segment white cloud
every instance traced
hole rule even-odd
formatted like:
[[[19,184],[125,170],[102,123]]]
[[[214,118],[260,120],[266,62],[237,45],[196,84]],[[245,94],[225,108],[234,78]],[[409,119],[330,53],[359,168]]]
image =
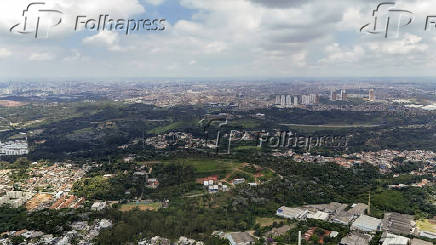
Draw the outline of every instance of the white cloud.
[[[412,34],[406,33],[402,39],[389,42],[370,43],[369,47],[375,52],[380,52],[391,55],[398,54],[405,55],[418,52],[419,53],[426,51],[428,49],[428,45],[422,42],[423,38]]]
[[[31,20],[41,16],[40,29],[44,29],[45,26],[52,26],[59,21],[59,18],[62,18],[62,23],[58,26],[50,28],[50,35],[53,36],[60,35],[66,33],[73,33],[77,15],[83,15],[97,20],[99,15],[109,14],[112,18],[125,18],[145,11],[144,7],[136,0],[95,0],[91,1],[85,0],[76,0],[72,1],[68,0],[54,0],[52,1],[45,1],[43,5],[33,5],[26,14],[28,17],[28,25],[36,25]],[[22,15],[24,9],[26,9],[30,2],[27,0],[4,0],[0,2],[0,32],[6,32],[15,24],[21,23],[20,28],[22,28],[24,22],[24,18]],[[50,9],[62,11],[63,14],[54,13],[46,14],[39,12],[40,9]]]
[[[30,57],[29,55],[29,60],[32,61],[49,61],[55,59],[55,55],[50,53],[44,52],[40,52],[42,53],[34,52],[36,53],[31,53]]]
[[[414,24],[402,29],[399,37],[386,39],[382,36],[360,33],[359,28],[373,19],[372,12],[379,2],[375,0],[333,0],[329,1],[321,0],[298,1],[276,0],[178,0],[181,6],[190,9],[191,17],[184,14],[174,16],[166,31],[145,33],[140,32],[127,36],[114,32],[96,32],[83,37],[85,33],[75,34],[71,32],[74,21],[74,15],[82,14],[96,18],[101,14],[109,14],[113,17],[118,18],[143,14],[145,10],[141,4],[148,3],[156,5],[156,13],[160,12],[160,5],[164,0],[75,0],[51,0],[51,7],[65,11],[64,20],[71,20],[52,32],[49,37],[66,36],[65,40],[58,37],[54,43],[51,39],[35,41],[31,38],[5,33],[0,38],[1,43],[9,52],[13,51],[13,66],[20,67],[24,64],[18,60],[44,60],[49,61],[62,56],[64,61],[75,62],[84,60],[83,54],[93,53],[86,57],[89,62],[79,71],[86,75],[90,71],[103,76],[146,76],[251,76],[262,75],[266,76],[331,75],[342,74],[371,76],[395,73],[399,69],[412,73],[425,66],[431,74],[435,70],[436,64],[429,49],[435,44],[434,37],[436,32],[422,32],[426,15],[436,14],[436,0],[398,0],[398,8],[412,10],[415,14],[417,20]],[[7,32],[10,25],[21,21],[20,14],[27,2],[23,0],[2,0],[0,4],[0,32]],[[58,72],[74,73],[67,62],[59,62],[53,61],[50,65],[58,67]],[[43,66],[35,74],[44,73]],[[382,67],[377,74],[373,67]],[[8,52],[0,50],[0,57]],[[106,50],[123,52],[105,52]]]
[[[0,58],[4,58],[8,57],[12,55],[12,52],[9,50],[5,48],[0,48]]]
[[[97,46],[103,46],[112,51],[118,51],[122,49],[119,45],[119,36],[118,32],[106,31],[102,31],[96,34],[96,35],[84,38],[83,41],[84,44],[89,44]]]
[[[157,5],[163,4],[161,3],[165,2],[165,0],[146,0],[144,1],[150,4]]]

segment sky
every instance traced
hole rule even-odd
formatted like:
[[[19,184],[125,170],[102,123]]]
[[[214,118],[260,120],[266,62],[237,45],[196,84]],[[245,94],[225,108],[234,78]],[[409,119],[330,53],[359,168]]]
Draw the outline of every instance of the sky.
[[[365,0],[143,0],[1,0],[0,5],[0,79],[23,78],[68,78],[153,77],[236,77],[376,77],[391,76],[395,77],[436,76],[436,62],[434,48],[436,44],[436,31],[435,24],[430,23],[425,31],[426,17],[436,15],[436,0],[399,0],[392,4],[383,4],[375,14],[378,18],[376,33],[372,33],[374,24],[373,12],[382,1]],[[124,31],[94,31],[85,29],[81,23],[78,30],[74,30],[77,16],[87,16],[83,19],[98,19],[98,15],[108,15],[114,19],[164,19],[165,31],[138,30],[126,35]],[[22,34],[24,20],[23,13],[30,3],[43,2],[27,11],[27,31],[31,31],[40,16],[39,38],[34,39],[34,33]],[[388,36],[385,36],[388,16],[390,18]],[[62,12],[40,12],[48,9]]]

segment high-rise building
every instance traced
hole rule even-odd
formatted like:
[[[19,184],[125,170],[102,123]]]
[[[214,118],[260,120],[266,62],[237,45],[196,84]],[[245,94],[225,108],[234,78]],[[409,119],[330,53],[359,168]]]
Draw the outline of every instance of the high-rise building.
[[[346,101],[348,99],[347,96],[346,90],[342,89],[341,92],[340,96],[342,101]]]
[[[283,107],[287,106],[286,105],[286,96],[285,95],[281,95],[280,105]]]
[[[286,98],[286,106],[290,107],[291,105],[292,107],[292,99],[291,95],[287,95]]]
[[[337,99],[337,92],[332,90],[330,94],[330,100],[332,101],[336,101]]]
[[[276,105],[279,105],[280,103],[280,95],[276,95],[275,102]]]
[[[294,96],[294,106],[298,106],[299,105],[299,101],[298,96]]]
[[[370,89],[369,92],[369,101],[375,101],[376,99],[375,94],[375,90],[374,89]]]
[[[301,101],[303,105],[309,105],[310,103],[310,97],[307,95],[303,95],[301,96],[302,100],[303,101]]]

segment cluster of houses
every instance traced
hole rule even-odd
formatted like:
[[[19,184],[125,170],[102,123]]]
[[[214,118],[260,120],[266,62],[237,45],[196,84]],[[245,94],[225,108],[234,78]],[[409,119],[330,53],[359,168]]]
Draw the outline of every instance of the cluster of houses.
[[[16,140],[14,141],[0,142],[0,155],[13,156],[25,155],[29,153],[28,146],[28,144],[26,140]]]
[[[13,208],[17,208],[21,206],[33,197],[33,193],[29,192],[15,191],[8,191],[4,196],[0,197],[0,206],[5,205],[9,205]]]
[[[169,240],[169,239],[158,236],[155,236],[150,239],[146,239],[139,242],[138,241],[138,245],[204,245],[204,243],[200,241],[195,241],[197,240],[192,239],[182,236],[179,238],[177,242],[173,243]]]
[[[196,182],[203,185],[209,192],[210,193],[215,193],[221,191],[225,192],[229,190],[228,185],[227,185],[222,182],[218,180],[218,176],[214,175],[215,176],[211,176],[204,178],[197,179]]]
[[[276,215],[285,218],[299,220],[313,219],[336,223],[349,226],[352,232],[342,239],[340,244],[345,245],[368,245],[374,234],[381,231],[383,232],[381,240],[381,245],[394,245],[427,244],[423,241],[418,239],[412,239],[405,237],[411,235],[435,238],[434,234],[427,234],[418,230],[415,223],[413,216],[404,214],[394,213],[385,213],[383,219],[379,219],[366,215],[368,211],[368,205],[360,203],[354,204],[350,207],[346,204],[334,202],[328,204],[312,205],[308,205],[297,208],[281,207],[276,211]]]
[[[20,244],[55,244],[59,245],[74,244],[92,244],[92,240],[98,236],[101,230],[106,229],[112,227],[112,221],[105,219],[100,219],[92,222],[84,221],[77,221],[71,224],[71,230],[65,232],[60,236],[55,236],[51,234],[46,234],[40,231],[30,231],[26,230],[14,231],[10,231],[0,234],[0,244],[15,244],[12,242],[14,237],[21,237],[25,242]]]

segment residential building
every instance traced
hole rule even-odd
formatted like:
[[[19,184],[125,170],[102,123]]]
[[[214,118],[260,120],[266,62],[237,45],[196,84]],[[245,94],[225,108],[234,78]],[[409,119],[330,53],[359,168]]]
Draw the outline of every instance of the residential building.
[[[100,202],[96,201],[96,203],[95,201],[91,207],[91,210],[98,211],[105,209],[107,207],[107,203],[105,202]]]
[[[374,89],[370,89],[369,92],[369,101],[375,101],[376,99],[375,94],[375,90]]]

